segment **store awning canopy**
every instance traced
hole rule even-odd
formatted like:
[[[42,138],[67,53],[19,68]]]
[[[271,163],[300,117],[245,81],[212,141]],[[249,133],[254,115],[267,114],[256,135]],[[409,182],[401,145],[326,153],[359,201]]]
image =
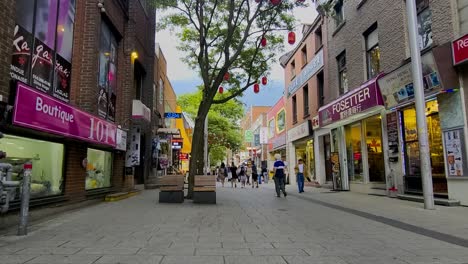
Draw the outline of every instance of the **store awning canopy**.
[[[159,128],[157,131],[158,134],[167,134],[176,135],[180,135],[180,130],[176,128]]]

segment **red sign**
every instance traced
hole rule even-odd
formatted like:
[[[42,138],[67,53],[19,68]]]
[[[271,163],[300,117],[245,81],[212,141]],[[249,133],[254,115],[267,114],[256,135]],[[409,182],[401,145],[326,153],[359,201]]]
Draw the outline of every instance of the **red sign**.
[[[179,155],[179,159],[182,160],[188,160],[189,158],[189,154],[187,153],[180,153]]]
[[[468,61],[468,34],[452,42],[452,52],[454,65],[457,65],[462,63]]]

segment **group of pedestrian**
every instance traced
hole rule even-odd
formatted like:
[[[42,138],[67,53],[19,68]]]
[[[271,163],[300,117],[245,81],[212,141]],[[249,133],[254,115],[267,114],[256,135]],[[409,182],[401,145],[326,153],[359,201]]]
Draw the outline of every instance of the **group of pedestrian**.
[[[231,188],[237,188],[237,184],[239,183],[241,188],[245,188],[248,185],[252,186],[252,188],[259,188],[259,182],[262,178],[262,176],[267,176],[267,169],[262,167],[261,174],[259,174],[259,171],[254,161],[250,161],[247,163],[241,163],[238,168],[232,161],[231,167],[226,167],[225,163],[221,163],[221,165],[218,171],[218,179],[224,188],[226,177],[231,183]]]

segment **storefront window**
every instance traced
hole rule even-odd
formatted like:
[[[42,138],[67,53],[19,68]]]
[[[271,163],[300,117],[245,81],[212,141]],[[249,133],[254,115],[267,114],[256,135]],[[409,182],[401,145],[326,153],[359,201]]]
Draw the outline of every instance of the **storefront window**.
[[[8,163],[13,165],[13,170],[12,181],[20,180],[22,172],[23,164],[29,161],[32,162],[31,191],[31,198],[35,198],[62,194],[64,146],[61,144],[9,135],[5,135],[0,141],[0,150],[6,152],[7,157],[0,160],[1,163]]]
[[[369,182],[385,182],[385,169],[383,151],[382,147],[381,118],[380,116],[375,116],[365,120],[366,140],[367,150],[368,154],[369,176]]]
[[[110,187],[111,185],[112,161],[112,153],[110,152],[88,148],[87,155],[86,163],[85,164],[87,173],[86,180],[86,190],[101,188]]]
[[[426,113],[428,130],[428,136],[430,152],[434,193],[447,193],[447,185],[445,175],[445,171],[440,123],[438,112],[438,104],[436,100],[426,103]],[[404,134],[406,160],[405,158],[406,174],[406,184],[407,190],[414,191],[422,191],[421,174],[421,167],[419,153],[418,132],[416,118],[416,109],[413,107],[403,110]]]
[[[363,181],[363,168],[361,140],[361,122],[360,122],[345,126],[346,142],[347,157],[348,165],[348,175],[349,181]]]

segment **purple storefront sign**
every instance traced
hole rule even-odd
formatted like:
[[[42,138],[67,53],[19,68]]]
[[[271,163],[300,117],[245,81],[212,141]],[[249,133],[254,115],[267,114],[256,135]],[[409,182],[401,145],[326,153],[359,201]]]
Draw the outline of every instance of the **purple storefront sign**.
[[[83,140],[89,142],[107,145],[114,147],[116,146],[116,133],[117,129],[115,125],[102,119],[89,114],[42,93],[21,83],[18,83],[13,119],[13,124],[42,131]]]
[[[380,76],[369,81],[358,88],[353,90],[319,109],[319,122],[321,127],[325,126],[337,121],[343,120],[351,116],[365,111],[376,106],[383,105],[383,100],[377,84],[377,80]]]

